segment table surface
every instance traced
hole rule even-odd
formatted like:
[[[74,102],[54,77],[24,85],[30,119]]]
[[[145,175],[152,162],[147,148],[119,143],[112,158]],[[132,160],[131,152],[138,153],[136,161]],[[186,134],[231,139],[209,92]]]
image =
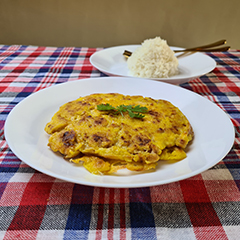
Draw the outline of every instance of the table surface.
[[[47,87],[69,81],[85,78],[105,76],[92,66],[89,61],[89,56],[102,48],[93,48],[24,46],[14,45],[10,46],[0,45],[0,193],[0,239],[136,239],[235,239],[239,239],[240,233],[240,116],[240,51],[234,49],[227,52],[208,53],[217,63],[216,68],[210,73],[180,86],[203,96],[213,102],[227,113],[235,128],[236,135],[233,147],[224,159],[207,171],[185,180],[163,185],[141,188],[106,188],[86,186],[63,181],[51,177],[32,169],[14,155],[7,145],[4,134],[4,126],[6,118],[15,105],[31,94]]]

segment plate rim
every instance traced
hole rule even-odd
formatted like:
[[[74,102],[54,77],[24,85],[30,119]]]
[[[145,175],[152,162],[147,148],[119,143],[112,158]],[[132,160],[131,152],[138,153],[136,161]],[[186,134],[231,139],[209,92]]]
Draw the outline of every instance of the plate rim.
[[[217,162],[205,165],[201,168],[188,174],[185,174],[184,177],[180,176],[176,177],[172,181],[171,179],[167,180],[162,183],[158,181],[152,182],[150,185],[149,183],[145,184],[142,183],[138,184],[132,184],[127,185],[125,184],[121,185],[121,184],[118,185],[110,183],[111,184],[105,183],[96,183],[80,181],[73,180],[63,177],[63,178],[56,173],[54,174],[50,171],[46,170],[44,171],[40,169],[35,167],[32,163],[25,159],[22,159],[18,151],[12,147],[12,141],[9,135],[10,129],[9,122],[14,114],[17,108],[21,107],[25,102],[30,100],[33,96],[37,96],[44,93],[46,91],[50,91],[54,88],[62,87],[66,84],[80,84],[86,81],[95,81],[107,79],[108,80],[112,79],[114,80],[121,79],[119,80],[125,79],[129,81],[133,80],[133,78],[113,77],[99,77],[93,78],[80,79],[76,81],[72,81],[59,84],[48,87],[32,94],[25,98],[14,107],[7,117],[4,127],[4,132],[7,144],[13,153],[22,161],[31,167],[47,175],[70,182],[91,186],[99,187],[120,188],[129,188],[144,187],[148,187],[157,185],[161,185],[170,183],[189,178],[198,174],[206,170],[215,165],[223,159],[228,153],[231,149],[234,143],[235,135],[235,130],[233,124],[231,120],[224,111],[215,104],[209,100],[200,95],[187,89],[161,82],[157,82],[156,83],[170,87],[181,89],[181,91],[186,91],[197,96],[210,104],[214,105],[220,111],[221,111],[231,124],[232,134],[232,140],[228,147],[228,151],[225,152],[221,158]],[[150,81],[154,82],[156,81],[150,80],[141,80],[144,81]],[[140,79],[134,79],[138,81]]]

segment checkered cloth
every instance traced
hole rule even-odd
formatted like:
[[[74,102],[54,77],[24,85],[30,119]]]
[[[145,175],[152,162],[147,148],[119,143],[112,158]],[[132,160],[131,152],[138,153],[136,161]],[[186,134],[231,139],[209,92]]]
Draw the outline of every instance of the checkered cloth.
[[[240,116],[240,51],[233,50],[226,53],[209,53],[210,56],[216,60],[217,66],[211,73],[181,85],[213,101],[229,115],[236,129],[236,137],[233,148],[221,162],[212,168],[198,175],[185,180],[164,185],[143,188],[121,189],[92,187],[65,182],[43,174],[31,168],[15,156],[8,147],[4,135],[4,124],[7,116],[16,104],[32,93],[52,85],[81,78],[104,76],[89,63],[89,56],[99,49],[66,47],[64,48],[25,46],[8,46],[0,45],[0,176],[0,239],[35,239],[42,240],[67,239],[71,240],[78,239],[180,239],[188,240],[199,239],[226,239],[235,240],[240,239]]]

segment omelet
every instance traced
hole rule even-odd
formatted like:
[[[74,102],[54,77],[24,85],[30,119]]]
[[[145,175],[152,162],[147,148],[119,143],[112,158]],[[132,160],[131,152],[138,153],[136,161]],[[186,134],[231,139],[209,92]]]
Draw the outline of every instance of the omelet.
[[[61,153],[65,159],[76,164],[81,164],[90,172],[94,174],[111,174],[121,169],[126,168],[132,171],[148,171],[155,168],[159,161],[180,160],[186,158],[186,147],[192,141],[194,134],[191,124],[183,113],[169,101],[140,96],[133,96],[116,93],[96,93],[76,99],[61,106],[58,111],[54,114],[50,122],[46,124],[45,131],[50,135],[48,145],[52,151]],[[105,106],[105,109],[100,109],[99,106]],[[133,113],[134,109],[138,112]]]

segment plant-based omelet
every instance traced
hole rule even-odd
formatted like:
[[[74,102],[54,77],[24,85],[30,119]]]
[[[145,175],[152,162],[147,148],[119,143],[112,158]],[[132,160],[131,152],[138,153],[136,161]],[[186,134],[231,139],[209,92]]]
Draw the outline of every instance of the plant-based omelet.
[[[180,110],[168,101],[164,100],[156,100],[148,97],[138,96],[127,96],[115,93],[109,93],[105,94],[94,94],[76,99],[61,106],[58,112],[54,114],[50,122],[46,124],[45,131],[50,135],[48,144],[52,151],[61,153],[68,160],[75,163],[83,163],[83,166],[90,172],[94,174],[110,174],[120,169],[125,168],[135,171],[142,171],[156,168],[159,160],[183,160],[186,156],[185,149],[193,137],[193,130],[188,120]],[[98,107],[103,105],[105,108]]]

